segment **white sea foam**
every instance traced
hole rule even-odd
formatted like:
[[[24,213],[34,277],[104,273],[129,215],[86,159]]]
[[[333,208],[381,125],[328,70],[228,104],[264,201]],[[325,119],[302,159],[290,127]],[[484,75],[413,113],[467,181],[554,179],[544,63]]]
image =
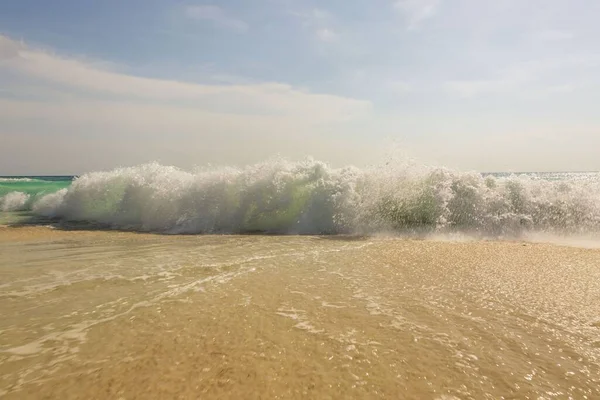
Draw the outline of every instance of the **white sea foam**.
[[[480,236],[513,236],[528,232],[546,232],[566,234],[582,234],[600,231],[600,178],[599,174],[567,175],[546,179],[533,175],[495,177],[436,168],[391,165],[381,168],[360,169],[352,167],[335,169],[316,161],[309,160],[298,163],[279,161],[267,162],[243,168],[214,168],[188,172],[154,163],[104,172],[94,172],[78,177],[68,189],[43,197],[33,203],[34,212],[68,221],[84,221],[103,224],[115,228],[168,233],[241,233],[254,231],[284,233],[360,233],[395,232],[427,234],[442,234],[456,232]]]
[[[47,217],[57,217],[57,213],[63,205],[64,196],[66,195],[68,189],[62,189],[56,192],[46,195],[42,197],[38,200],[34,202],[32,209],[36,214]]]
[[[21,192],[14,191],[16,192],[11,192],[1,197],[0,198],[0,210],[4,212],[17,211],[26,209],[27,202],[29,201],[30,197],[28,194]]]
[[[28,178],[16,178],[0,177],[0,183],[4,182],[9,183],[28,182],[32,182],[36,181],[36,179]]]

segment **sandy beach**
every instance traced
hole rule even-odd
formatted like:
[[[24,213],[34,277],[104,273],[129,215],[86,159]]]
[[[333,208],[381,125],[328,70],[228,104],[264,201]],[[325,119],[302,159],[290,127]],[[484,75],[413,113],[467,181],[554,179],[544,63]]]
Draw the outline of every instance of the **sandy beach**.
[[[42,1],[0,1],[0,400],[380,400],[600,400],[600,118],[598,113],[600,74],[600,1],[436,0],[341,1],[168,1]]]
[[[600,394],[600,251],[554,245],[493,241],[463,242],[350,237],[278,236],[170,236],[98,231],[64,231],[42,227],[0,228],[0,313],[0,397],[7,399],[133,399],[400,398],[404,399],[597,398]]]

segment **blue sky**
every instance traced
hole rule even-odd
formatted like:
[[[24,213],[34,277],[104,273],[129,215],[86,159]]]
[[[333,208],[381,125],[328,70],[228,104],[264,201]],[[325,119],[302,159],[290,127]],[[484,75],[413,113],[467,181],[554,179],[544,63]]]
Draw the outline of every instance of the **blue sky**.
[[[494,170],[600,170],[600,114],[595,110],[600,98],[599,2],[588,0],[499,0],[382,0],[330,1],[270,0],[205,2],[153,0],[53,1],[0,1],[0,139],[6,152],[0,159],[0,174],[78,172],[157,160],[186,168],[207,164],[242,164],[256,162],[275,155],[296,159],[311,156],[337,165],[381,163],[386,157],[402,155],[461,169]]]

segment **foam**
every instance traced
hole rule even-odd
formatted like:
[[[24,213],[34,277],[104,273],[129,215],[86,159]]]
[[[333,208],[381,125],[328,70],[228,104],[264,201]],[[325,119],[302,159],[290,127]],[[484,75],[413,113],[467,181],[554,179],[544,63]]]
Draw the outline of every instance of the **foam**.
[[[29,178],[12,178],[0,177],[0,183],[6,182],[7,183],[12,183],[27,182],[31,182],[40,181],[35,179]]]
[[[30,198],[28,194],[22,192],[14,191],[16,192],[11,192],[1,197],[0,198],[0,210],[4,212],[19,211],[26,209],[26,206]]]
[[[455,233],[478,237],[519,237],[525,233],[582,234],[600,231],[600,174],[563,174],[548,180],[534,175],[514,175],[499,177],[412,165],[389,165],[379,168],[332,168],[321,162],[310,160],[296,163],[278,160],[240,168],[226,167],[202,169],[192,172],[154,163],[102,172],[92,172],[77,178],[70,187],[36,200],[32,208],[35,213],[68,221],[91,222],[113,228],[166,233],[241,233],[256,232],[298,234],[372,234],[380,232],[413,233],[428,235]]]

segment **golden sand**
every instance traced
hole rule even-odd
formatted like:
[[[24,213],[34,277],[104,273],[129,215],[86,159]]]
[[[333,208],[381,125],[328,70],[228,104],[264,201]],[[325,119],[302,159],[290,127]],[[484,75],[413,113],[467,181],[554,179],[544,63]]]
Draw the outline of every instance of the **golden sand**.
[[[109,232],[61,231],[38,227],[0,228],[0,397],[8,399],[376,399],[507,399],[600,398],[600,250],[511,242],[450,242],[371,238],[264,236],[164,236]]]

